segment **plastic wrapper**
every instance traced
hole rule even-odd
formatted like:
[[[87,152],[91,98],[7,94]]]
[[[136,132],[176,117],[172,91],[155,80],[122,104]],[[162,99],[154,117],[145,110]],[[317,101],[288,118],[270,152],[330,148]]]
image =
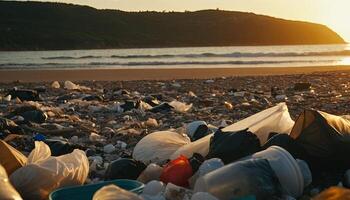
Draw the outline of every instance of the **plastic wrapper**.
[[[4,168],[0,164],[0,199],[3,200],[22,200],[21,196],[19,194],[14,188],[11,184],[8,178],[8,176]]]
[[[294,123],[289,114],[288,109],[285,103],[281,103],[276,106],[265,110],[258,113],[242,120],[231,125],[221,130],[229,132],[239,131],[248,128],[248,130],[257,135],[259,139],[261,144],[264,144],[267,140],[270,132],[285,133],[289,134],[293,127]],[[209,151],[210,139],[214,134],[209,135],[189,144],[185,145],[175,152],[171,157],[171,159],[175,159],[180,155],[184,155],[190,158],[194,153],[198,153],[206,157]]]
[[[35,142],[35,149],[30,154],[25,166],[15,171],[10,177],[11,182],[24,199],[33,200],[47,199],[49,194],[54,190],[65,186],[82,185],[85,181],[88,175],[89,169],[89,162],[84,152],[80,150],[75,150],[70,154],[63,155],[58,157],[52,157],[50,149],[44,142]]]
[[[139,196],[135,194],[125,190],[115,185],[110,185],[103,187],[94,194],[93,199],[94,200],[143,200]]]
[[[168,131],[162,131],[156,132],[150,134],[146,136],[138,142],[134,149],[133,154],[133,159],[141,161],[147,164],[152,163],[161,163],[169,159],[172,154],[182,146],[191,142],[188,136]]]

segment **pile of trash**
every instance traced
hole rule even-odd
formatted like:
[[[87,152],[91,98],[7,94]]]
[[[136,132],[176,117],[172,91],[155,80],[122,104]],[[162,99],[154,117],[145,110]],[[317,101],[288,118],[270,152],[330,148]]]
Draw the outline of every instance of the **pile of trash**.
[[[313,103],[315,96],[322,100],[321,92],[316,94],[310,83],[297,83],[291,88],[283,90],[272,87],[268,98],[264,93],[232,89],[225,95],[216,89],[212,89],[209,97],[204,97],[208,92],[181,91],[183,83],[172,82],[166,83],[151,82],[157,86],[148,87],[146,82],[142,85],[150,91],[130,92],[121,87],[117,89],[100,89],[99,82],[95,85],[66,81],[63,86],[58,82],[32,89],[13,88],[0,91],[0,177],[3,187],[0,187],[0,199],[90,199],[106,200],[110,199],[165,200],[199,200],[308,199],[327,199],[336,194],[346,196],[350,187],[350,162],[347,158],[350,152],[350,125],[349,116],[335,115],[315,109],[303,109],[300,102]],[[346,97],[328,93],[342,105]],[[227,80],[211,80],[203,84],[215,88],[214,83]],[[156,94],[154,87],[164,92]]]

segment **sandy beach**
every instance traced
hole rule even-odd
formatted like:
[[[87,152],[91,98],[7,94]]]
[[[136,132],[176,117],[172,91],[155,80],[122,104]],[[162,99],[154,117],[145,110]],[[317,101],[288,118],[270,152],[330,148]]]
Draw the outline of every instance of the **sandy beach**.
[[[254,68],[197,68],[175,69],[157,69],[153,68],[149,69],[95,69],[63,70],[59,69],[55,70],[0,70],[0,82],[4,82],[19,81],[26,82],[59,81],[69,80],[76,81],[86,80],[107,81],[136,80],[162,80],[185,79],[201,79],[236,76],[250,76],[273,75],[304,74],[318,72],[341,71],[346,71],[350,70],[350,66],[318,66],[316,67],[282,67],[278,68],[274,67]]]

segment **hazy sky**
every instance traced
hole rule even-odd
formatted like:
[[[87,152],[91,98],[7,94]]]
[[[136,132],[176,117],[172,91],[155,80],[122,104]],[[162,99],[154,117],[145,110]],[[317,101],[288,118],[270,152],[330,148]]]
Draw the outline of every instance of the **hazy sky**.
[[[253,12],[259,14],[264,14],[282,18],[291,19],[321,23],[327,25],[341,35],[345,39],[350,42],[350,0],[46,0],[44,1],[62,2],[86,5],[99,8],[117,9],[131,11],[147,10],[168,11],[176,11],[208,9],[213,9],[217,8],[225,10],[231,10]]]

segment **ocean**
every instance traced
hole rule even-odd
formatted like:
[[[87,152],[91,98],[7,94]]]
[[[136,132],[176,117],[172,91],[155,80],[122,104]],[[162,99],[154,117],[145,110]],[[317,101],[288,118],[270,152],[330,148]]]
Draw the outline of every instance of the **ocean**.
[[[297,45],[295,46],[241,46],[219,47],[197,47],[175,48],[150,48],[128,49],[110,49],[88,50],[70,50],[48,51],[0,51],[0,69],[75,69],[88,68],[92,69],[103,68],[206,68],[225,67],[230,68],[253,67],[298,67],[317,66],[350,65],[350,45]]]

